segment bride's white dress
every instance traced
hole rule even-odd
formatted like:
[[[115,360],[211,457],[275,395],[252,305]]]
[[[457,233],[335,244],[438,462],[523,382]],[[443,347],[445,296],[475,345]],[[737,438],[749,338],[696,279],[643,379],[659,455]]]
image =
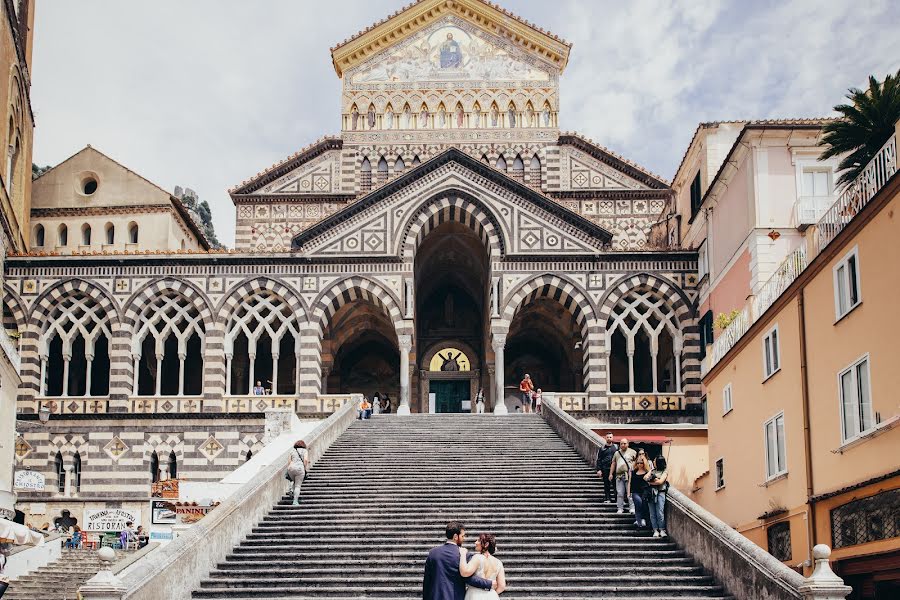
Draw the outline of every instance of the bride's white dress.
[[[490,560],[492,564],[489,565],[484,555],[478,555],[477,557],[480,563],[475,575],[486,579],[495,580],[503,568],[502,562],[492,556]],[[485,590],[473,587],[467,587],[465,600],[499,600],[499,596],[495,590]],[[488,577],[486,573],[493,576]]]

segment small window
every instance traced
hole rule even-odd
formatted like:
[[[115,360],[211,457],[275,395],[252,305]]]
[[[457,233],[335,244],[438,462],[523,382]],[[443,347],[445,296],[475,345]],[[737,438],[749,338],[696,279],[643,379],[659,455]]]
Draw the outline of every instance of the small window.
[[[698,277],[701,279],[709,275],[709,270],[708,247],[707,240],[704,240],[701,244],[698,250]]]
[[[64,466],[63,458],[60,452],[58,451],[55,457],[55,468],[57,476],[57,488],[59,493],[63,493],[65,490],[66,473]]]
[[[73,457],[73,467],[72,471],[73,481],[73,487],[75,492],[81,492],[81,481],[82,461],[80,453],[76,452]]]
[[[780,332],[777,325],[766,334],[763,341],[764,379],[768,379],[780,369],[780,350],[778,333]]]
[[[108,223],[105,229],[106,240],[106,244],[111,245],[115,243],[115,229],[114,224]]]
[[[92,177],[89,177],[82,182],[82,192],[86,195],[91,195],[95,193],[98,187],[98,181]]]
[[[826,197],[831,195],[831,170],[815,169],[803,169],[802,176],[802,186],[801,195],[807,197]]]
[[[787,473],[784,425],[784,414],[782,413],[765,423],[766,460],[767,470],[767,480]]]
[[[720,458],[716,460],[715,464],[716,490],[722,489],[725,485],[724,472],[724,458]]]
[[[732,411],[733,407],[732,396],[732,384],[730,383],[723,388],[723,415],[727,414]]]
[[[63,224],[59,226],[58,233],[58,245],[63,247],[68,245],[68,238],[67,225]]]
[[[82,246],[91,246],[91,226],[85,223],[82,227]]]
[[[691,215],[692,217],[699,212],[702,202],[701,173],[698,171],[690,187],[691,211]]]
[[[839,374],[839,382],[841,401],[842,435],[845,442],[856,438],[872,429],[876,425],[872,403],[870,385],[869,357],[866,355]]]
[[[45,230],[43,225],[40,224],[35,227],[35,246],[39,247],[43,247],[45,243]]]
[[[156,483],[160,480],[160,476],[159,459],[157,452],[153,452],[150,456],[150,469],[151,479],[152,483]]]
[[[861,301],[858,247],[854,247],[834,268],[834,287],[836,320],[840,319],[854,309]]]
[[[496,169],[502,171],[506,171],[507,169],[507,164],[505,159],[502,155],[500,156],[499,156],[496,162]]]
[[[128,229],[129,239],[129,243],[134,244],[138,244],[138,225],[135,223],[131,223]]]
[[[768,550],[771,555],[777,559],[784,562],[791,560],[792,556],[790,521],[783,521],[768,528],[767,533]]]
[[[703,360],[707,354],[707,347],[714,343],[714,325],[713,312],[709,309],[701,318],[699,322],[700,334],[700,360]]]

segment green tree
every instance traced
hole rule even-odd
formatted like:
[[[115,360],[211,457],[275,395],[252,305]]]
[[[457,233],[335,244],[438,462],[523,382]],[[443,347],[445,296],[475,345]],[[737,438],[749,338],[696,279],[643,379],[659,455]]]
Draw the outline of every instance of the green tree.
[[[826,148],[820,156],[820,161],[836,156],[847,154],[840,162],[838,168],[842,173],[837,182],[839,186],[846,186],[853,182],[895,131],[895,124],[900,118],[900,70],[895,74],[886,76],[883,82],[879,82],[873,75],[869,75],[869,85],[867,90],[851,88],[846,96],[853,104],[841,104],[833,107],[841,116],[823,127],[823,136],[819,144]]]

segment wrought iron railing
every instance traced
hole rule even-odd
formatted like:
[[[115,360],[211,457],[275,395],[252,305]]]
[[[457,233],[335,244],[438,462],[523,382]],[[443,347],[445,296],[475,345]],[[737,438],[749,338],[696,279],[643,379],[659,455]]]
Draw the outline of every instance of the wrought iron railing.
[[[737,317],[719,336],[714,342],[711,360],[704,369],[703,376],[719,362],[747,331],[797,278],[814,258],[831,242],[898,170],[897,144],[896,135],[892,136],[868,164],[858,178],[842,192],[838,198],[807,234],[802,245],[790,253],[749,304],[743,308]]]
[[[811,255],[815,256],[833,240],[897,171],[896,134],[892,136],[867,165],[857,179],[844,189],[836,201],[817,222],[815,234],[812,236]]]

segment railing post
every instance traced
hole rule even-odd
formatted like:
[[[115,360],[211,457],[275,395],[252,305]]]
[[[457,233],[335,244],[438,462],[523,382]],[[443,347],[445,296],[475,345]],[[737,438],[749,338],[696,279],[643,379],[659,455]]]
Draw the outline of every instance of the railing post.
[[[852,589],[844,584],[843,580],[832,571],[829,560],[831,549],[826,545],[820,544],[813,547],[813,556],[815,563],[813,572],[800,587],[799,591],[804,600],[844,600]]]
[[[122,600],[127,590],[120,579],[111,572],[111,566],[115,558],[115,552],[110,547],[103,547],[97,553],[103,566],[99,572],[79,589],[80,597],[84,600]]]

